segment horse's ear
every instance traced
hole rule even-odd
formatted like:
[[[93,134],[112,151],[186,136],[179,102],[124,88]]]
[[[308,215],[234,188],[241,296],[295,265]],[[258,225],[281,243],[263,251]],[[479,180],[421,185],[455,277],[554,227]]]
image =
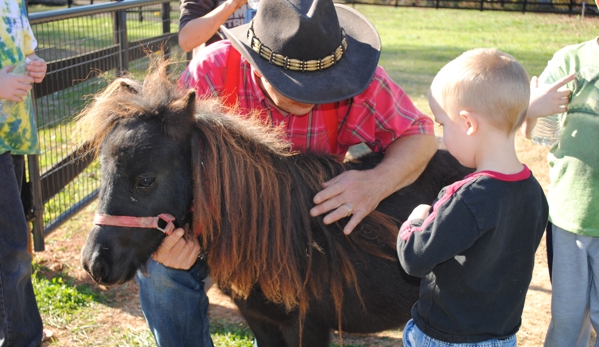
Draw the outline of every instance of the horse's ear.
[[[132,84],[128,83],[128,81],[124,79],[120,81],[120,90],[123,90],[133,94],[138,94],[138,91]]]
[[[195,89],[189,89],[183,97],[175,101],[171,106],[174,113],[181,115],[181,114],[186,115],[192,117],[195,113],[195,104],[197,96]]]
[[[178,141],[187,137],[191,128],[190,123],[193,123],[195,119],[196,95],[197,95],[194,89],[190,89],[183,97],[173,102],[170,106],[170,112],[168,112],[163,120],[163,130],[166,135]]]
[[[119,78],[107,86],[105,90],[102,92],[101,97],[104,98],[109,97],[117,93],[122,93],[122,92],[134,94],[138,94],[140,86],[137,82],[131,79],[127,78]]]

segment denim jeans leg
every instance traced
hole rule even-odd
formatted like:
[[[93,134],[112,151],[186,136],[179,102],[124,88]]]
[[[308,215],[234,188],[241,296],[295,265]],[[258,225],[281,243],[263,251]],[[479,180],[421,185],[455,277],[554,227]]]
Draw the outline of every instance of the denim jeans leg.
[[[416,340],[416,336],[415,325],[413,319],[410,319],[406,324],[403,330],[402,338],[403,346],[406,347],[416,347],[418,342]]]
[[[517,347],[517,338],[515,334],[503,340],[492,339],[480,342],[464,343],[454,343],[437,340],[425,334],[417,327],[412,319],[409,320],[404,329],[402,338],[404,347],[483,347]]]
[[[20,196],[19,186],[15,174],[15,167],[11,153],[7,152],[0,155],[0,272],[0,347],[21,347],[40,346],[42,338],[42,322],[35,299],[31,279],[32,270],[31,265],[31,257],[27,250],[28,230]],[[23,162],[17,158],[17,163]]]
[[[212,347],[213,345],[210,335],[207,313],[209,303],[204,288],[204,280],[208,275],[207,265],[199,259],[192,268],[186,271],[168,268],[150,258],[146,273],[138,271],[136,278],[139,285],[139,292],[142,309],[149,326],[159,347]]]

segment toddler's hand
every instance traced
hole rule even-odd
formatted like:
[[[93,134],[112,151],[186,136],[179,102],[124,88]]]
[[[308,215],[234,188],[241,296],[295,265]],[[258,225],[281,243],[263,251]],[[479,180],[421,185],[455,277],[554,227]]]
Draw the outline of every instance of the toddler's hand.
[[[45,77],[47,69],[46,61],[34,54],[32,54],[27,57],[31,60],[29,64],[27,64],[27,70],[30,76],[34,78],[35,83],[41,83]]]
[[[532,77],[531,82],[531,94],[527,118],[532,119],[538,118],[560,113],[566,112],[569,101],[570,90],[566,88],[566,84],[575,79],[575,74],[573,74],[563,78],[555,83],[546,85],[539,85],[537,76]]]
[[[408,218],[408,220],[421,219],[425,219],[428,217],[430,208],[432,206],[425,204],[421,204],[416,207],[412,212]]]
[[[0,88],[0,99],[13,101],[16,102],[22,102],[24,98],[31,89],[34,78],[27,75],[14,75],[10,73],[14,68],[14,66],[8,66],[1,69],[0,72],[0,84],[3,88]]]

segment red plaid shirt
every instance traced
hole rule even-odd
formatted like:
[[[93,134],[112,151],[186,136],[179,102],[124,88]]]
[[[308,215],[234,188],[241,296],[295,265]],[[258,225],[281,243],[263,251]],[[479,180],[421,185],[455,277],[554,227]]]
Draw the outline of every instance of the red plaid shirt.
[[[419,111],[401,88],[393,82],[380,65],[376,70],[373,80],[364,92],[348,100],[336,102],[338,124],[337,147],[337,155],[344,156],[350,146],[363,142],[374,151],[382,151],[399,137],[420,134],[433,134],[433,123],[431,119]],[[306,115],[293,115],[283,112],[277,108],[267,99],[257,83],[253,68],[241,55],[238,91],[238,99],[242,113],[247,115],[249,110],[260,111],[264,120],[275,126],[280,126],[285,130],[294,150],[309,151],[331,152],[324,120],[324,114],[321,105],[317,105]],[[210,45],[200,51],[200,55],[194,58],[182,75],[179,82],[185,89],[194,88],[200,96],[219,97],[224,88],[227,58],[231,46],[230,42],[225,40]]]

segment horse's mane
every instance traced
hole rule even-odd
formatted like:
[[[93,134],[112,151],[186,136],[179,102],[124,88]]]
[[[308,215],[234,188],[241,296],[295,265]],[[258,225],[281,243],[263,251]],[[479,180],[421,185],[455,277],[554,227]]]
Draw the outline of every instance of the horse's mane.
[[[200,244],[208,250],[207,259],[213,280],[222,288],[235,297],[247,298],[256,287],[268,301],[284,305],[287,310],[298,308],[302,315],[306,312],[310,297],[320,297],[329,290],[340,318],[344,287],[351,285],[357,289],[356,276],[347,245],[376,255],[389,257],[389,251],[394,249],[397,227],[388,217],[375,211],[368,216],[352,234],[345,236],[342,231],[345,220],[326,226],[322,221],[322,216],[314,218],[309,213],[314,195],[322,188],[322,183],[341,173],[345,167],[332,156],[316,154],[302,154],[291,152],[280,131],[263,124],[254,117],[243,117],[226,114],[215,101],[203,100],[195,101],[195,92],[183,92],[169,78],[165,64],[161,64],[140,83],[130,78],[122,78],[112,82],[78,118],[78,127],[84,142],[97,150],[106,136],[119,120],[129,117],[163,117],[163,132],[181,142],[190,141],[194,188],[193,217],[193,230],[200,230]],[[316,257],[326,259],[326,264],[312,264]],[[380,248],[388,246],[387,253]]]

